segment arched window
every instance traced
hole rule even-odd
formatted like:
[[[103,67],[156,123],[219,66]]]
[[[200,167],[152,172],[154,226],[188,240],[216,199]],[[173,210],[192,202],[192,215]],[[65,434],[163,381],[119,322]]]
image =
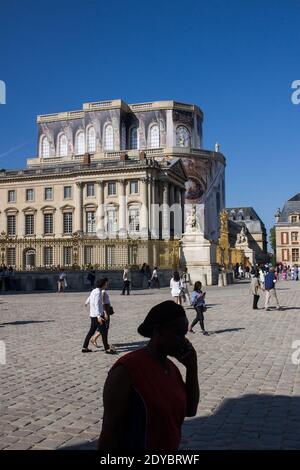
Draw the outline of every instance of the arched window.
[[[138,141],[138,136],[137,127],[132,127],[130,131],[130,149],[137,149],[139,148]]]
[[[190,133],[188,129],[184,126],[179,126],[176,131],[176,146],[183,147],[190,147]]]
[[[45,135],[42,139],[41,148],[41,155],[43,158],[47,158],[50,157],[50,145],[47,137]]]
[[[159,133],[159,126],[157,125],[153,125],[150,130],[150,148],[159,148],[160,144]]]
[[[126,127],[124,123],[122,123],[121,130],[121,150],[125,150],[126,148]]]
[[[75,147],[75,151],[76,155],[83,155],[85,152],[85,138],[84,133],[83,131],[79,131],[76,136]]]
[[[114,143],[113,126],[110,124],[108,124],[105,128],[104,142],[104,146],[105,150],[113,150],[114,148]]]
[[[68,153],[68,145],[67,138],[65,134],[62,134],[59,138],[58,144],[59,152],[59,156],[62,157],[66,157]]]
[[[90,127],[88,128],[87,137],[87,151],[90,153],[94,153],[96,150],[96,135],[94,127]]]

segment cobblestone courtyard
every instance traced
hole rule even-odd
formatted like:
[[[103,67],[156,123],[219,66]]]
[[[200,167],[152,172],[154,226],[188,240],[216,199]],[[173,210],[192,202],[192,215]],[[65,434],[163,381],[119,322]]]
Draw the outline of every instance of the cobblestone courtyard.
[[[212,287],[207,289],[206,329],[211,333],[206,337],[200,334],[200,327],[194,327],[197,333],[189,336],[198,353],[199,375],[201,396],[197,417],[186,420],[183,428],[182,449],[300,449],[300,381],[299,366],[292,364],[292,342],[300,339],[300,282],[279,282],[278,295],[283,311],[252,311],[249,284],[243,283],[224,288]],[[89,327],[88,309],[83,306],[87,293],[4,295],[0,297],[0,339],[6,343],[7,365],[0,365],[1,383],[1,412],[0,449],[80,449],[93,448],[95,439],[99,434],[102,412],[102,389],[108,370],[117,357],[106,355],[100,349],[88,354],[81,354],[82,343]],[[120,355],[145,344],[135,330],[151,307],[158,302],[169,299],[169,289],[149,291],[134,291],[130,297],[121,297],[119,292],[113,291],[110,296],[116,312],[111,321],[110,337]],[[189,319],[194,318],[194,310],[186,309]],[[264,305],[260,299],[259,308]]]

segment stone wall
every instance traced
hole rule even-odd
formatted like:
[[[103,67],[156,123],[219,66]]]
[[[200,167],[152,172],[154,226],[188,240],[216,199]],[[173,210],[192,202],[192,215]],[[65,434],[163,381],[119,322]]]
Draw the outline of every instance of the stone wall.
[[[11,281],[11,288],[9,291],[29,292],[42,291],[57,291],[58,272],[27,272],[29,271],[23,272],[17,271]],[[72,271],[66,272],[67,278],[67,291],[79,291],[90,290],[90,283],[87,279],[88,273],[87,271]],[[109,279],[109,283],[110,289],[120,290],[123,286],[123,281],[122,279],[123,271],[117,270],[110,270],[108,271],[96,271],[96,279],[106,277]],[[148,288],[147,280],[139,270],[131,270],[132,285],[132,289],[144,289]],[[165,269],[158,271],[161,288],[169,286],[173,271]],[[4,292],[6,288],[3,281],[0,285],[0,292]]]

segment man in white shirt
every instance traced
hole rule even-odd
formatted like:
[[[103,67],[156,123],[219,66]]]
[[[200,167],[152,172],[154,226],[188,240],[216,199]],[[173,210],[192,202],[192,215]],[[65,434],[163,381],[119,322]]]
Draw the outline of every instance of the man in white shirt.
[[[103,317],[104,309],[103,311],[102,295],[99,280],[96,283],[96,288],[92,290],[88,298],[85,303],[86,307],[89,303],[90,307],[90,312],[91,324],[90,329],[85,339],[82,350],[83,353],[92,352],[92,350],[88,348],[90,340],[95,333],[97,329],[98,325],[105,321]]]

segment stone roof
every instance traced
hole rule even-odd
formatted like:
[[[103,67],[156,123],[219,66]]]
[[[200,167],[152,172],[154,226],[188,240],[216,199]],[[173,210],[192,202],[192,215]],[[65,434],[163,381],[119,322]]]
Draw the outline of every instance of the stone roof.
[[[290,223],[289,220],[289,215],[293,213],[300,213],[300,192],[290,199],[285,203],[279,219],[279,223]]]

